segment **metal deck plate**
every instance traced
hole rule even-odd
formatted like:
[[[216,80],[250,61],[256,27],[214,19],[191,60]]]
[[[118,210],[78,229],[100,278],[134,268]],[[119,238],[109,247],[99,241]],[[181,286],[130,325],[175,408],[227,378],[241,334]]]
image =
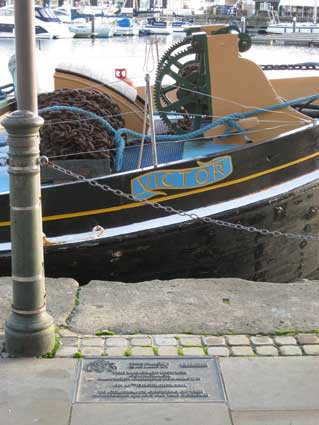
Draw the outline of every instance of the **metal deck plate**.
[[[157,358],[151,357],[135,358],[87,358],[80,361],[74,397],[74,402],[186,402],[225,402],[225,397],[218,365],[215,358],[187,357],[165,357]]]

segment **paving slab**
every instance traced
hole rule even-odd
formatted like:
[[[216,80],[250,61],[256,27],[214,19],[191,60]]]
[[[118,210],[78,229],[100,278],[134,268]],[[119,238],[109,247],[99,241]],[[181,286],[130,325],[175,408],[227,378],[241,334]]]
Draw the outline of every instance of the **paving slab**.
[[[47,306],[48,311],[53,317],[57,326],[66,326],[66,320],[73,309],[76,295],[79,285],[74,279],[66,278],[60,278],[56,279],[50,278],[46,278]],[[11,277],[2,277],[0,280],[0,329],[4,329],[5,320],[7,319],[11,311],[12,297],[12,282]]]
[[[272,424],[277,425],[319,425],[319,410],[315,411],[302,411],[270,412],[236,412],[232,413],[233,425],[268,425]]]
[[[318,359],[311,357],[275,357],[271,358],[265,357],[263,358],[220,358],[219,360],[230,407],[234,411],[257,410],[263,411],[267,410],[274,411],[305,410],[318,410],[319,404],[318,398],[319,390],[319,364]]]
[[[6,359],[1,361],[0,374],[0,423],[4,425],[33,425],[37,424],[46,425],[69,425],[69,419],[71,411],[71,405],[76,369],[76,359],[56,359],[52,360],[44,359]]]
[[[70,425],[99,425],[103,424],[122,425],[166,425],[170,424],[175,425],[202,425],[206,424],[213,425],[231,425],[230,415],[226,405],[219,403],[135,403],[123,403],[117,404],[103,403],[82,403],[73,405],[72,415]]]
[[[309,332],[319,328],[319,281],[306,281],[282,284],[275,283],[255,282],[228,278],[230,279],[179,279],[167,281],[158,280],[136,283],[93,281],[80,289],[80,303],[73,314],[69,326],[76,332],[93,334],[100,329],[109,329],[119,334],[141,333],[146,334],[213,334],[274,334],[277,330],[294,329],[303,332]],[[226,298],[230,300],[226,305],[222,300]]]

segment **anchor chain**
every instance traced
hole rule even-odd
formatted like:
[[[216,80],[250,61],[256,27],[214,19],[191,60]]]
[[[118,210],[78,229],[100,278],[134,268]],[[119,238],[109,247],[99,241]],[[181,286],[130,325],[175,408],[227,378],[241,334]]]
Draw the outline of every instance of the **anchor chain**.
[[[128,194],[119,189],[115,189],[106,184],[102,184],[93,179],[89,179],[70,170],[68,170],[52,162],[47,157],[43,156],[40,159],[41,165],[46,165],[58,171],[79,181],[84,182],[93,187],[97,187],[106,192],[110,192],[119,197],[125,198],[131,201],[137,202],[151,206],[153,208],[162,210],[169,214],[173,213],[183,217],[187,217],[194,221],[197,220],[207,224],[212,224],[232,229],[246,231],[250,233],[257,233],[264,236],[283,237],[291,239],[310,241],[319,241],[319,236],[309,235],[295,234],[288,232],[282,232],[277,230],[273,231],[268,229],[261,228],[257,228],[253,226],[246,226],[239,223],[233,223],[218,219],[214,219],[210,217],[201,217],[194,213],[189,213],[185,211],[176,209],[170,206],[165,206],[158,202],[154,202],[147,200],[142,201],[130,194]]]
[[[259,65],[259,67],[263,70],[267,71],[276,70],[319,70],[319,63],[300,63],[298,64],[267,64]]]
[[[118,105],[112,100],[110,96],[92,89],[61,89],[53,92],[39,95],[39,113],[45,120],[45,124],[40,130],[40,151],[42,155],[51,156],[60,156],[62,160],[72,153],[74,159],[99,158],[110,158],[112,166],[114,159],[115,151],[114,136],[108,133],[105,127],[96,120],[92,119],[86,119],[78,113],[70,110],[56,111],[56,110],[41,112],[43,108],[57,105],[74,106],[97,114],[107,119],[115,130],[125,127],[125,123]]]

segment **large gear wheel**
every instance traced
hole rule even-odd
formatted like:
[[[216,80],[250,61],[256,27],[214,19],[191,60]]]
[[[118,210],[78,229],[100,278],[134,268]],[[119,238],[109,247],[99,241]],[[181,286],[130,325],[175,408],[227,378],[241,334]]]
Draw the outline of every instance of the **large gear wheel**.
[[[172,132],[182,133],[194,130],[200,128],[204,119],[210,112],[211,99],[207,92],[207,79],[203,74],[201,64],[203,57],[203,53],[194,42],[192,36],[179,42],[168,49],[159,62],[156,77],[154,88],[154,99],[157,110],[160,116],[164,122]],[[181,116],[176,120],[176,114]]]

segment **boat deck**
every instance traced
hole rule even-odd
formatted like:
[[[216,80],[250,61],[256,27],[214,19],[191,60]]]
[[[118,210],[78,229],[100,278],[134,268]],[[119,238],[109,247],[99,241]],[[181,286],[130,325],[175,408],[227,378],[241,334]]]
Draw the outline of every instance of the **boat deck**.
[[[177,161],[185,159],[190,159],[220,152],[234,148],[237,145],[223,144],[216,144],[211,141],[203,140],[189,140],[191,141],[171,142],[157,142],[157,149],[158,163],[163,164]],[[121,172],[133,170],[137,168],[140,154],[140,145],[134,146],[127,146],[124,151]],[[7,146],[0,148],[0,194],[9,191],[9,178],[5,162],[7,150]],[[152,166],[153,162],[152,145],[148,142],[143,149],[141,168]],[[6,140],[6,133],[4,129],[0,129],[0,147]]]

